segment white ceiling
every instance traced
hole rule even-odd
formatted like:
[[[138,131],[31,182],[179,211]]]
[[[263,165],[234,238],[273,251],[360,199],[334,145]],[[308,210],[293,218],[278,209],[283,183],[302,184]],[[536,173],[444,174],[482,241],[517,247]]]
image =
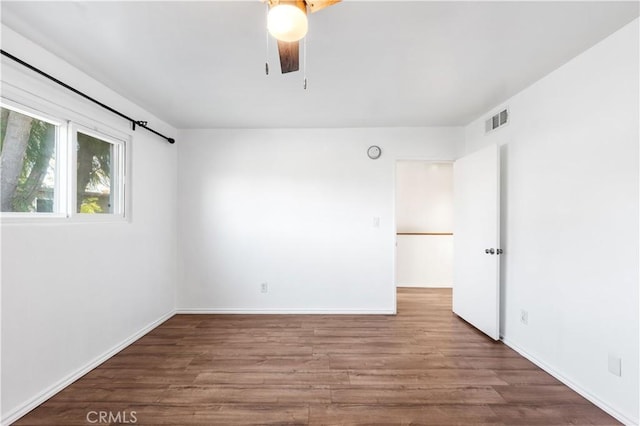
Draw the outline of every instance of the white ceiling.
[[[2,0],[2,22],[178,128],[249,127],[355,127],[463,125],[528,86],[638,16],[638,2],[370,2],[346,1],[310,16],[307,62],[308,90],[302,88],[303,72],[281,75],[274,41],[269,52],[270,76],[264,74],[266,52],[265,5],[259,1],[151,2],[14,2]]]

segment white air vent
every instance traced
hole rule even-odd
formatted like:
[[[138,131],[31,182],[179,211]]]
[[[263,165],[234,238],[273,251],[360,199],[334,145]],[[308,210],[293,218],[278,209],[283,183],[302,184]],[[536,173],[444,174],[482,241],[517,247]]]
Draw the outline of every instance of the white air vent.
[[[490,118],[486,120],[485,125],[485,133],[488,133],[494,130],[507,124],[509,117],[508,109],[504,109]]]

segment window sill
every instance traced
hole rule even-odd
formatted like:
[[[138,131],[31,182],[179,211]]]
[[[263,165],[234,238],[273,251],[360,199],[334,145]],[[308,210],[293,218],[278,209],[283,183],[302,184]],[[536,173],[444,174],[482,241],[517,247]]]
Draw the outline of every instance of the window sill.
[[[131,221],[123,215],[92,215],[80,214],[71,216],[67,216],[63,214],[43,214],[24,215],[18,214],[0,214],[0,225],[26,225],[39,224],[58,225],[85,224],[130,223]]]

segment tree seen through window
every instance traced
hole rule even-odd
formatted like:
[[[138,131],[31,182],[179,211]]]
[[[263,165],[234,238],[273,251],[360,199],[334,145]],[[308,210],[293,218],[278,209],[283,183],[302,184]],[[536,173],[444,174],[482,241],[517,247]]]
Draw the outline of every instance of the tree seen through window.
[[[77,132],[77,139],[77,212],[90,214],[103,213],[113,213],[113,203],[111,191],[112,183],[111,168],[113,152],[113,144],[83,133]]]
[[[56,188],[55,173],[56,125],[7,108],[2,108],[0,116],[0,203],[2,212],[53,212]]]

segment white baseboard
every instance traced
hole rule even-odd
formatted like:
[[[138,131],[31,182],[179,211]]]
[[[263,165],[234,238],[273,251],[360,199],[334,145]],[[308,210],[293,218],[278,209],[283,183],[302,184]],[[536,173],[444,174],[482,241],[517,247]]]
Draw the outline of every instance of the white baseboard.
[[[533,356],[512,342],[502,336],[500,336],[501,341],[527,359],[551,375],[576,392],[613,417],[627,426],[637,425],[639,421],[630,419],[591,393],[581,387],[554,369],[545,362]]]
[[[175,311],[171,311],[149,324],[123,341],[86,364],[73,373],[41,392],[30,400],[20,406],[9,413],[1,420],[0,424],[5,425],[9,425],[25,415],[66,387],[122,350],[156,327],[170,318],[175,314]]]
[[[386,310],[342,310],[320,309],[316,310],[302,309],[255,309],[233,308],[213,308],[209,309],[195,308],[178,308],[175,313],[178,314],[261,314],[271,314],[275,315],[280,314],[288,315],[290,314],[313,315],[395,315],[394,309]]]

